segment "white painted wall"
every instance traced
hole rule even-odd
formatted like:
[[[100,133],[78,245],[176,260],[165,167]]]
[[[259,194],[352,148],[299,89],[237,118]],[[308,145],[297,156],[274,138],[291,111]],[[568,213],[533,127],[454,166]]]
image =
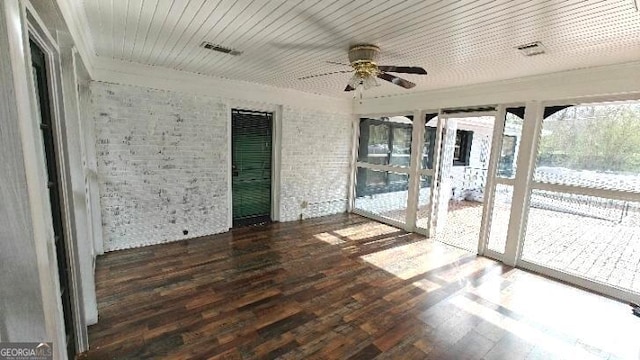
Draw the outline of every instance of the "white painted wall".
[[[228,180],[229,143],[228,114],[231,108],[273,111],[278,109],[277,105],[246,100],[238,100],[100,82],[91,82],[91,112],[95,122],[98,171],[103,225],[104,250],[109,251],[161,243],[223,232],[229,229],[229,203],[230,190]],[[280,222],[337,213],[346,211],[351,141],[350,113],[324,112],[287,106],[282,113],[282,168],[280,176]]]

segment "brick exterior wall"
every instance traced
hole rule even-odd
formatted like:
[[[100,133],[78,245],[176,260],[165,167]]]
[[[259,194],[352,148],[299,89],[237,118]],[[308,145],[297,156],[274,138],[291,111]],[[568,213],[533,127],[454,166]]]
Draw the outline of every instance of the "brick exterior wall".
[[[228,114],[230,107],[260,110],[275,108],[275,105],[261,104],[254,107],[252,103],[131,86],[95,82],[91,84],[91,112],[96,126],[96,145],[105,251],[110,251],[162,243],[228,231],[229,224],[228,195],[228,171],[229,143]],[[350,115],[311,112],[301,109],[284,108],[282,120],[281,222],[342,212],[346,211],[351,141]]]

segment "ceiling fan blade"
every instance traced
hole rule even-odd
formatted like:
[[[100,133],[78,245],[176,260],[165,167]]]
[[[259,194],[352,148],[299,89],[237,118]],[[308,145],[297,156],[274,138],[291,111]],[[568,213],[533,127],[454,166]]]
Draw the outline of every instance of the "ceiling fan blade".
[[[382,72],[377,75],[378,78],[385,80],[402,87],[408,89],[412,88],[416,86],[416,84],[409,81],[387,73]]]
[[[345,63],[330,61],[326,61],[326,63],[331,64],[337,65],[352,66],[350,65]]]
[[[356,89],[354,88],[350,85],[347,85],[345,89],[343,90],[346,92],[353,91]]]
[[[306,76],[298,78],[298,80],[303,80],[311,78],[319,77],[329,75],[341,73],[350,73],[353,71],[351,70],[343,70],[341,71],[336,71],[319,74],[311,75]]]
[[[378,66],[378,69],[385,72],[391,72],[400,73],[415,74],[426,75],[427,73],[425,69],[421,67],[417,67],[397,66]]]

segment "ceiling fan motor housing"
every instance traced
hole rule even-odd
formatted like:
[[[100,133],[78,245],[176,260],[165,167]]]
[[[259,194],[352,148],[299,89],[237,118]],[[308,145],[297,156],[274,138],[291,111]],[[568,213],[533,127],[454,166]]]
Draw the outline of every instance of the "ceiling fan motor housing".
[[[377,46],[368,44],[364,44],[360,45],[355,45],[350,48],[349,53],[349,60],[358,75],[362,78],[375,75],[378,73],[377,64],[377,60],[380,49]]]

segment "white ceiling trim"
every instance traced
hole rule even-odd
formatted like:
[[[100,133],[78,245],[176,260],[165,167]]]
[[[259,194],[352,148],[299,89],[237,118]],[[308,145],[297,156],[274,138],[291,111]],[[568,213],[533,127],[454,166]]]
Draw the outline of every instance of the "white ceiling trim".
[[[139,86],[222,98],[260,103],[281,105],[327,112],[352,113],[353,109],[353,103],[352,99],[339,98],[302,92],[297,90],[274,87],[255,83],[204,76],[177,70],[97,57],[94,61],[94,73],[93,80],[128,85]]]
[[[527,101],[549,101],[575,100],[599,97],[603,100],[618,97],[640,98],[640,62],[628,63],[588,68],[493,82],[393,96],[364,98],[361,102],[354,104],[354,113],[362,115],[403,112],[419,109],[430,110],[452,107],[458,107],[479,106],[493,104],[510,104],[523,103]]]
[[[90,76],[93,76],[93,64],[97,57],[92,38],[90,34],[89,29],[83,7],[78,5],[77,0],[57,0],[58,6],[77,49],[81,57]]]

